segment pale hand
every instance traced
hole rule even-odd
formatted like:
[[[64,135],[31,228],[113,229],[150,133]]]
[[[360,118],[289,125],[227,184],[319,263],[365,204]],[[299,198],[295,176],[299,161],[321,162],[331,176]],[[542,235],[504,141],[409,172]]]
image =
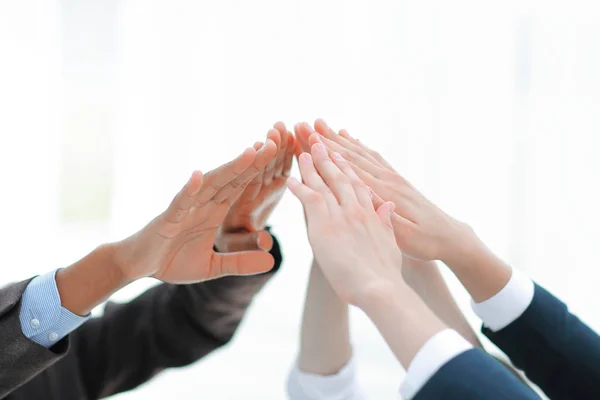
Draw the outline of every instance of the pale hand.
[[[432,203],[391,167],[389,163],[379,154],[353,138],[345,131],[334,132],[323,120],[316,120],[314,129],[308,124],[304,123],[297,126],[296,133],[297,140],[311,144],[322,142],[330,153],[335,152],[340,153],[343,158],[347,160],[360,179],[375,192],[375,205],[379,204],[377,198],[392,201],[397,207],[392,219],[396,238],[398,245],[406,256],[422,261],[451,259],[460,246],[462,240],[472,236],[472,232],[467,225],[453,218]]]
[[[330,158],[323,144],[315,144],[312,148],[312,156],[306,152],[299,156],[299,161],[303,184],[291,177],[288,181],[288,185],[293,194],[300,200],[304,208],[307,220],[309,241],[316,259],[327,279],[336,293],[343,301],[359,306],[370,297],[395,291],[396,283],[401,280],[399,266],[402,261],[402,255],[396,244],[391,222],[394,205],[389,202],[375,210],[367,188],[358,178],[349,164],[338,155],[334,155]]]
[[[269,140],[258,152],[253,148],[248,149],[236,159],[202,176],[200,172],[196,171],[185,186],[177,195],[167,209],[136,234],[116,244],[116,261],[125,276],[132,280],[148,276],[152,276],[165,282],[178,284],[198,282],[227,275],[245,275],[265,272],[273,268],[274,260],[269,253],[262,251],[250,251],[220,254],[213,251],[214,240],[218,229],[231,207],[249,183],[260,173],[276,155],[277,146]]]

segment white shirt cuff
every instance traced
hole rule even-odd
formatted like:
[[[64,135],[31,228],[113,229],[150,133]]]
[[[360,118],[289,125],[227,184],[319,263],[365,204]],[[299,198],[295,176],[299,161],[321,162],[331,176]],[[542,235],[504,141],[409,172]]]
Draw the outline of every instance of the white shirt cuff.
[[[293,400],[364,400],[365,396],[358,386],[356,378],[356,368],[354,359],[352,357],[346,365],[335,374],[331,375],[318,375],[306,373],[301,371],[296,364],[290,374],[287,387],[289,398]]]
[[[409,400],[413,398],[437,372],[443,366],[457,356],[473,348],[471,344],[454,330],[447,329],[438,333],[429,339],[418,352],[412,361],[409,367],[404,381],[400,390],[401,395],[405,400]]]
[[[503,289],[491,298],[480,303],[476,303],[472,300],[472,307],[476,314],[482,319],[484,326],[495,332],[504,328],[520,317],[530,305],[534,296],[534,285],[533,281],[520,271],[513,268],[511,277],[509,281]]]

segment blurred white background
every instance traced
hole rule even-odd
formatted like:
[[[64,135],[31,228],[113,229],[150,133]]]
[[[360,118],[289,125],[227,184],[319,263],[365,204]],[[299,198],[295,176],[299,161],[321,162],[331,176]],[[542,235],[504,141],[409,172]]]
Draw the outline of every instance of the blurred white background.
[[[423,192],[456,217],[468,221],[495,251],[569,303],[570,307],[595,329],[600,329],[597,250],[600,237],[600,193],[597,181],[600,122],[600,10],[597,2],[508,1],[500,2],[460,1],[455,2],[271,0],[174,1],[144,0],[0,0],[0,158],[1,284],[72,263],[99,244],[131,234],[163,209],[194,168],[208,171],[260,139],[277,119],[292,124],[324,116],[336,128],[345,128],[382,153]],[[286,257],[282,269],[255,301],[233,344],[191,367],[167,373],[119,399],[242,399],[283,399],[287,372],[296,355],[300,316],[311,255],[305,235],[300,205],[288,194],[271,220]],[[363,388],[372,399],[394,399],[404,373],[364,315],[353,314],[353,332]],[[464,290],[449,276],[458,300],[472,322],[477,325]],[[130,299],[153,282],[142,282],[117,294],[117,300]]]

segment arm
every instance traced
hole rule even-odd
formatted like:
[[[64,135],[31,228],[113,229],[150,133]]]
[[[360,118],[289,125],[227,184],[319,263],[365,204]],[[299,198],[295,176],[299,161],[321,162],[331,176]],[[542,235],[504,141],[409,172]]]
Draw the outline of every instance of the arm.
[[[336,373],[340,370],[350,361],[352,354],[350,341],[348,305],[340,300],[325,279],[317,263],[313,261],[309,279],[302,321],[300,352],[298,363],[299,369],[307,373],[318,375],[331,375]]]
[[[352,168],[362,180],[382,198],[393,199],[396,205],[396,213],[392,218],[397,245],[412,258],[425,261],[440,260],[448,265],[470,294],[474,302],[475,311],[482,317],[485,326],[484,333],[494,340],[520,367],[524,368],[527,375],[545,391],[561,398],[572,398],[575,390],[582,390],[582,398],[599,391],[597,372],[600,365],[600,338],[567,311],[565,306],[536,287],[534,297],[534,285],[530,280],[512,269],[484,245],[469,226],[454,219],[430,202],[407,181],[393,170],[382,167],[383,160],[381,156],[344,132],[339,135],[329,129],[322,121],[318,121],[317,128],[327,146],[351,160]],[[567,386],[571,391],[565,395]]]
[[[305,184],[290,178],[289,188],[303,204],[307,217],[309,240],[316,258],[332,288],[342,300],[359,307],[372,319],[402,365],[409,370],[403,391],[407,398],[424,398],[418,394],[424,386],[444,368],[472,347],[468,342],[454,331],[448,329],[410,288],[402,280],[398,267],[402,262],[402,254],[397,246],[392,223],[393,203],[386,202],[375,211],[371,199],[365,186],[339,154],[334,153],[331,160],[323,144],[317,143],[312,148],[312,157],[305,153],[300,156],[300,168]],[[455,379],[439,390],[433,398],[468,399],[480,398],[481,391],[457,381],[462,379]],[[533,399],[535,395],[504,369],[502,380],[496,383],[500,386],[499,397],[518,393],[518,398]],[[458,373],[469,373],[460,367]],[[489,376],[487,372],[481,371],[482,375]]]
[[[273,266],[273,257],[264,251],[250,251],[220,254],[212,250],[218,228],[232,205],[256,176],[260,174],[276,155],[277,147],[270,139],[259,150],[249,148],[239,157],[204,176],[196,171],[166,210],[138,233],[121,242],[101,246],[78,262],[58,272],[43,284],[38,284],[41,277],[9,287],[1,293],[0,304],[1,339],[9,346],[3,353],[0,375],[0,395],[6,395],[52,364],[67,352],[69,343],[66,337],[78,324],[65,324],[65,317],[85,315],[119,289],[138,278],[150,276],[172,283],[192,283],[227,275],[242,275],[266,272]]]
[[[285,177],[291,167],[293,139],[287,132],[283,124],[279,123],[268,134],[268,141],[274,143],[277,150],[273,157],[248,184],[241,187],[239,197],[226,203],[230,209],[215,226],[219,227],[214,237],[215,249],[231,254],[252,254],[261,249],[271,251],[263,254],[274,260],[275,267],[267,273],[243,277],[231,276],[186,286],[162,285],[152,289],[130,303],[119,305],[110,305],[102,318],[93,320],[83,328],[78,335],[77,354],[80,361],[84,385],[90,399],[100,398],[129,390],[145,382],[164,369],[188,365],[229,342],[236,331],[251,301],[256,294],[281,265],[282,259],[279,243],[269,234],[266,222],[281,198],[285,187]],[[256,265],[246,264],[247,272],[260,272],[265,263],[257,259]],[[257,143],[254,148],[257,152],[263,144]],[[193,268],[196,260],[190,259],[189,264]]]
[[[540,286],[536,285],[520,271],[512,270],[491,253],[473,234],[469,240],[469,236],[465,236],[465,243],[471,243],[469,256],[462,259],[458,257],[449,262],[453,271],[468,284],[480,277],[492,283],[496,278],[499,286],[504,281],[497,278],[501,271],[508,269],[510,276],[508,282],[498,291],[490,289],[481,292],[482,300],[473,304],[475,312],[483,319],[483,333],[507,354],[515,366],[523,370],[529,379],[535,383],[552,399],[592,398],[600,398],[600,337],[568,310],[567,306]]]
[[[275,239],[271,253],[275,260],[275,268],[270,272],[258,275],[241,277],[234,276],[221,278],[191,285],[178,285],[164,284],[154,287],[128,303],[122,304],[108,303],[103,317],[92,319],[73,334],[73,341],[87,398],[98,399],[129,390],[147,381],[165,369],[189,365],[228,343],[233,337],[253,298],[280,266],[282,259],[278,243]]]
[[[437,266],[433,261],[423,260],[413,257],[404,257],[403,263],[402,274],[405,280],[409,285],[424,301],[435,314],[451,328],[456,330],[475,347],[481,348],[482,346],[474,331],[467,321],[454,300]],[[373,152],[357,141],[349,137],[348,133],[342,129],[339,135],[334,132],[321,120],[317,120],[315,127],[321,138],[331,149],[341,153],[345,158],[359,162],[364,158],[364,163],[382,172],[387,172],[390,177],[394,177],[398,175],[391,165],[378,154]],[[310,141],[310,136],[314,131],[306,124],[296,125],[296,137],[306,152],[315,141]],[[389,191],[387,199],[393,201],[398,197],[395,193]],[[379,206],[383,202],[375,195],[375,204]],[[392,179],[387,179],[387,184],[396,184]]]
[[[421,298],[425,303],[436,315],[441,320],[449,327],[455,330],[475,347],[482,348],[482,345],[453,298],[435,262],[432,261],[426,262],[415,260],[405,256],[403,260],[402,274],[405,281]]]
[[[365,399],[357,385],[350,341],[348,305],[339,299],[325,278],[315,259],[311,268],[302,321],[299,357],[290,374],[287,387],[289,397],[293,400],[327,399],[331,398],[353,400]]]

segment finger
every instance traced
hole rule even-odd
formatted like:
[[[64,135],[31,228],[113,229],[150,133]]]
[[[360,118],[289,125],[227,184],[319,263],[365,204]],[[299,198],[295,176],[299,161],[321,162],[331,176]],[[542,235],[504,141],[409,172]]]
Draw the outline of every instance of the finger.
[[[339,136],[340,136],[350,141],[350,142],[366,151],[372,158],[374,160],[378,162],[381,166],[389,169],[395,171],[391,164],[381,156],[381,154],[371,149],[359,140],[354,138],[349,134],[347,130],[343,129],[339,131]]]
[[[380,196],[372,191],[372,189],[368,188],[369,191],[372,198],[372,203],[375,210],[377,210],[380,206],[384,204],[385,202]]]
[[[317,132],[326,138],[332,141],[366,159],[377,165],[382,166],[382,164],[375,158],[371,155],[371,151],[364,146],[359,145],[350,140],[339,135],[331,128],[327,124],[323,119],[316,120],[314,125],[316,132]]]
[[[274,264],[274,258],[270,253],[263,251],[242,251],[244,252],[224,253],[214,253],[211,262],[211,267],[210,278],[217,278],[232,275],[252,275],[267,272],[273,268]]]
[[[311,154],[307,153],[302,153],[299,158],[300,171],[305,185],[317,192],[320,193],[327,207],[332,213],[339,209],[339,203],[335,196],[319,174],[315,168],[315,166]]]
[[[315,133],[309,136],[309,143],[311,146],[321,141],[327,148],[330,153],[337,152],[341,154],[344,159],[351,163],[356,165],[377,177],[382,177],[384,169],[371,161],[337,143]]]
[[[360,205],[364,207],[372,207],[373,203],[372,197],[372,192],[366,185],[358,176],[346,160],[345,161],[339,153],[335,152],[332,155],[332,159],[335,164],[341,171],[349,180],[353,187],[357,198]]]
[[[247,186],[244,192],[248,199],[255,199],[259,194],[262,188],[263,182],[263,178],[264,170],[261,170],[250,182]],[[263,144],[262,142],[257,142],[253,145],[255,150],[259,151]]]
[[[305,122],[303,122],[296,125],[295,127],[296,139],[301,143],[301,147],[304,152],[310,152],[311,146],[309,142],[309,137],[315,132],[311,125]]]
[[[286,178],[290,176],[291,170],[293,164],[293,160],[294,154],[296,150],[296,142],[294,136],[288,131],[288,141],[286,149],[286,153],[284,159],[283,169],[282,172],[282,176]]]
[[[325,147],[322,143],[317,143],[312,146],[312,152],[311,152],[317,171],[331,191],[336,197],[339,203],[343,205],[355,205],[359,203],[354,189],[348,177],[344,175],[338,167],[332,161]]]
[[[407,246],[406,246],[408,239],[414,236],[415,230],[418,227],[415,223],[403,217],[397,213],[392,214],[392,224],[394,231],[395,238],[399,248],[404,251]]]
[[[390,233],[394,232],[392,221],[392,216],[394,212],[395,206],[393,202],[386,202],[377,209],[377,214],[382,222],[383,222],[388,229]]]
[[[257,250],[270,251],[273,245],[273,239],[269,232],[262,230],[264,231],[230,233],[226,234],[227,238],[226,249],[230,252],[237,252],[247,250]]]
[[[219,204],[225,200],[232,204],[237,200],[250,181],[263,171],[268,164],[275,157],[277,150],[275,143],[269,139],[257,153],[254,161],[246,170],[224,187],[214,196],[214,201]]]
[[[280,121],[273,126],[279,132],[281,139],[281,143],[280,150],[278,154],[276,163],[275,165],[274,178],[278,178],[283,176],[284,167],[286,156],[289,150],[288,146],[290,145],[289,136],[291,135],[288,131],[284,123]]]
[[[196,197],[196,207],[200,207],[214,198],[217,193],[229,185],[237,179],[251,167],[256,161],[258,154],[254,148],[250,148],[245,150],[242,154],[232,161],[217,168],[206,174],[203,187]]]
[[[292,193],[301,203],[304,209],[307,222],[308,223],[309,219],[321,218],[325,218],[329,216],[329,212],[322,195],[318,192],[312,189],[306,185],[300,182],[295,177],[289,177],[286,184]]]
[[[203,176],[200,171],[194,171],[186,184],[175,197],[167,209],[164,214],[167,222],[174,223],[180,223],[188,214],[195,201],[195,197],[202,188]]]
[[[277,149],[276,154],[273,158],[267,165],[264,173],[263,182],[265,185],[269,185],[272,183],[274,176],[276,163],[280,153],[282,141],[280,134],[276,129],[272,129],[268,131],[267,138],[272,141],[277,145]]]

